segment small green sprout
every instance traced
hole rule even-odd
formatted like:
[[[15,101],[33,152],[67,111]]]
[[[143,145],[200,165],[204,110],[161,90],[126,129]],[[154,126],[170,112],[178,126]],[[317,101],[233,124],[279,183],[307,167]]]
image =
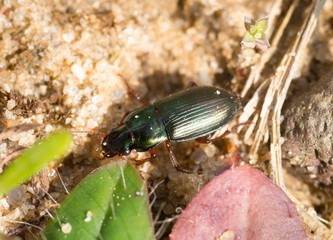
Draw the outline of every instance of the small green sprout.
[[[241,43],[244,47],[249,48],[253,48],[256,46],[262,49],[265,49],[270,46],[270,45],[266,36],[265,31],[267,30],[268,24],[268,17],[262,18],[256,21],[248,17],[244,17],[244,22],[246,30],[246,31],[245,35]]]
[[[61,130],[51,134],[46,138],[34,144],[31,148],[27,149],[8,166],[0,176],[0,196],[8,192],[22,183],[28,180],[37,173],[45,167],[52,161],[57,161],[67,153],[72,142],[72,135],[69,131],[65,130]]]

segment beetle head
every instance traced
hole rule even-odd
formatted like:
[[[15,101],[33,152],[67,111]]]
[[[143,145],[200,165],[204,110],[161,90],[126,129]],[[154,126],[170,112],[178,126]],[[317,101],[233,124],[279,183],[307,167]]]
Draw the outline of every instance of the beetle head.
[[[104,139],[102,143],[102,152],[105,157],[110,158],[116,155],[129,155],[130,153],[132,144],[133,144],[131,132],[125,125],[124,125],[112,130]]]

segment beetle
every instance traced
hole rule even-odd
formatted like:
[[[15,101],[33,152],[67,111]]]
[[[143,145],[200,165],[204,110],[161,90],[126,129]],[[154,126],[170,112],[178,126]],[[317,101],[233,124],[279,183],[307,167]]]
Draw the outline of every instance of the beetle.
[[[209,143],[212,134],[230,122],[235,116],[241,107],[240,99],[225,90],[219,88],[208,86],[194,87],[184,91],[170,95],[163,99],[157,101],[151,105],[137,109],[127,115],[119,126],[111,131],[102,142],[102,152],[105,157],[109,158],[115,156],[129,155],[133,149],[139,152],[150,151],[152,157],[139,161],[139,165],[146,161],[156,157],[155,147],[164,142],[169,154],[171,162],[176,169],[181,171],[188,172],[180,167],[170,147],[170,142],[179,142],[193,140]]]

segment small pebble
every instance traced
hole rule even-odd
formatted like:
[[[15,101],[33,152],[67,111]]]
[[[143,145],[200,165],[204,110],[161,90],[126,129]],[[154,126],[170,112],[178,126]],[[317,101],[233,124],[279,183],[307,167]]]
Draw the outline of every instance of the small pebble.
[[[74,32],[68,32],[63,34],[62,35],[62,39],[67,43],[71,43],[75,38]]]
[[[8,202],[11,204],[15,204],[17,203],[23,198],[25,194],[25,190],[24,190],[20,187],[18,187],[14,189],[7,194]]]
[[[8,201],[4,198],[0,200],[1,203],[4,208],[8,210],[9,209],[9,205]]]
[[[36,141],[36,137],[33,133],[29,132],[23,132],[25,133],[21,133],[20,136],[19,140],[18,145],[25,147],[27,147],[31,145]]]
[[[65,123],[67,125],[71,123],[72,119],[70,118],[66,118]]]
[[[52,125],[47,125],[45,128],[45,132],[51,132],[53,129]]]
[[[7,149],[7,144],[8,143],[4,142],[0,144],[0,153],[2,153],[6,151]]]
[[[8,110],[6,110],[5,113],[5,117],[9,120],[15,120],[16,118],[17,117],[13,114],[14,113]]]
[[[73,64],[75,65],[72,65],[71,70],[75,77],[79,79],[81,81],[85,79],[86,77],[86,73],[84,69],[81,65],[77,64]]]
[[[16,105],[16,104],[15,100],[11,99],[7,102],[7,108],[8,110],[12,110]]]

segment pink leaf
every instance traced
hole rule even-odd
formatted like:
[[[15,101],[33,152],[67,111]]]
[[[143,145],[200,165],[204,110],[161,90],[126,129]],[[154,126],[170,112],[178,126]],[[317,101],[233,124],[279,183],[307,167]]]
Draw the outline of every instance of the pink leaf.
[[[248,165],[227,170],[206,185],[190,203],[178,219],[170,235],[170,240],[203,239],[217,239],[224,236],[233,236],[237,239],[253,239],[260,240],[291,239],[295,240],[302,239],[307,239],[307,236],[294,206],[285,193],[260,171]]]

